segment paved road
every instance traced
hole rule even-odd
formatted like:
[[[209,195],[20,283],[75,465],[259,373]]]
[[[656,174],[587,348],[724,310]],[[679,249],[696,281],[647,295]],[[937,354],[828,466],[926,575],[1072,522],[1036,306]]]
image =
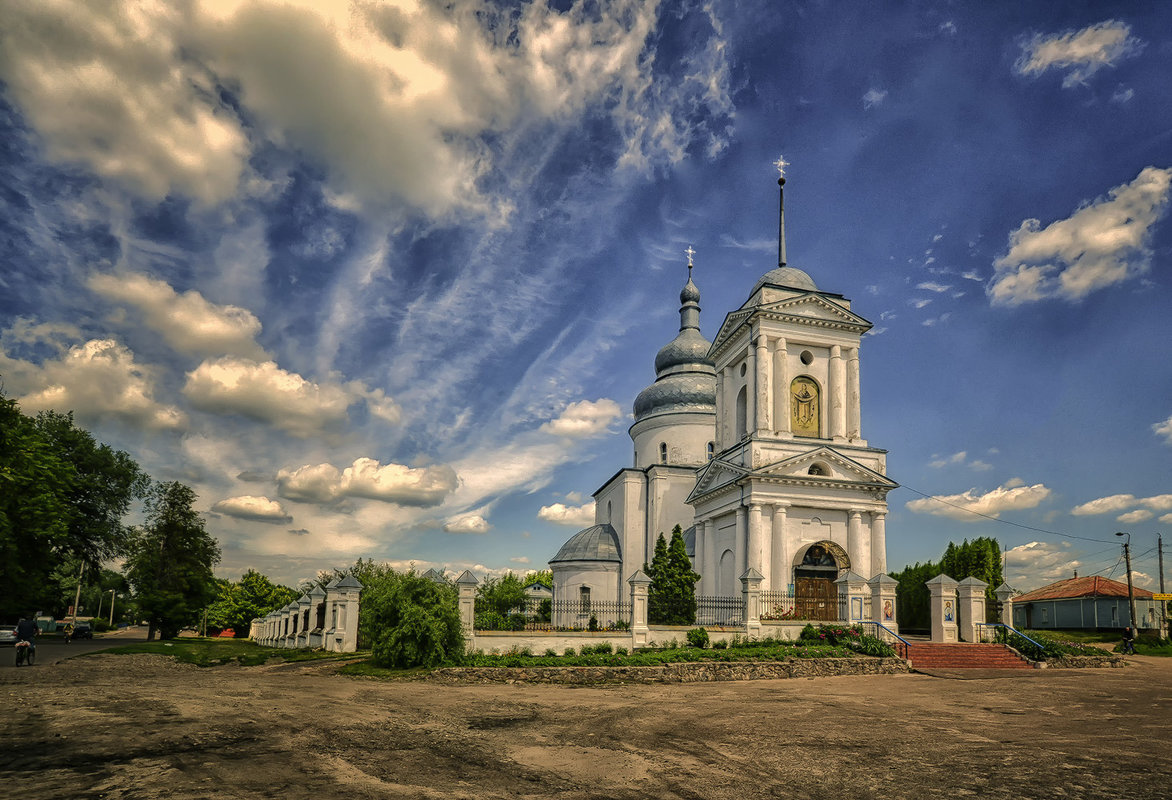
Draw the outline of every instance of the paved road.
[[[67,645],[61,637],[37,637],[36,662],[33,668],[57,663],[71,657],[108,648],[112,646],[146,641],[146,627],[132,627],[109,633],[95,635],[94,639],[74,641]],[[5,647],[0,649],[0,669],[15,668],[15,647]]]

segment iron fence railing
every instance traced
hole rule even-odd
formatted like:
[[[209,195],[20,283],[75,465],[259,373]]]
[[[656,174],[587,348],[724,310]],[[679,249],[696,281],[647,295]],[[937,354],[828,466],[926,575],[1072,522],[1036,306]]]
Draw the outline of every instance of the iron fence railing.
[[[742,597],[702,596],[696,598],[696,611],[695,624],[699,626],[717,626],[730,627],[739,626],[744,623],[744,601]]]
[[[760,598],[761,620],[766,621],[777,621],[799,619],[797,612],[793,591],[787,590],[769,590],[760,592]]]
[[[630,629],[631,607],[629,602],[577,600],[561,601],[533,598],[503,614],[492,610],[479,611],[475,614],[474,627],[476,631],[617,631]]]

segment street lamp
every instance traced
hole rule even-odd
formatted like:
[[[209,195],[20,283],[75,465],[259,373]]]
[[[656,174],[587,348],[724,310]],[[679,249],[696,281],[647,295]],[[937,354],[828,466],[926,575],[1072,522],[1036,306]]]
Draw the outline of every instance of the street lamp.
[[[1129,601],[1130,623],[1133,635],[1138,634],[1138,629],[1132,577],[1131,561],[1130,556],[1130,533],[1120,532],[1116,532],[1115,536],[1125,536],[1127,538],[1123,545],[1125,559],[1127,572],[1128,596]]]

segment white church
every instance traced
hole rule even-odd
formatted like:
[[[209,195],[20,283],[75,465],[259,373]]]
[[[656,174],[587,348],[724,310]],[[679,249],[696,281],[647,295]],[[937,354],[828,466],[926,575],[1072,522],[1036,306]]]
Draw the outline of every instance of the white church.
[[[696,595],[736,598],[741,592],[740,577],[753,569],[762,577],[761,590],[790,593],[800,608],[838,598],[834,580],[852,573],[867,579],[886,572],[885,518],[887,493],[898,485],[886,477],[886,451],[868,445],[861,427],[859,366],[861,337],[872,327],[843,295],[820,289],[808,273],[785,264],[784,196],[779,217],[779,266],[761,275],[740,307],[727,314],[711,343],[700,331],[700,291],[691,278],[692,252],[689,247],[689,278],[680,295],[680,330],[655,356],[656,380],[636,397],[633,408],[634,464],[621,469],[595,492],[596,524],[572,536],[551,560],[555,599],[614,602],[628,596],[627,579],[651,559],[657,537],[680,525],[695,569],[701,576]]]

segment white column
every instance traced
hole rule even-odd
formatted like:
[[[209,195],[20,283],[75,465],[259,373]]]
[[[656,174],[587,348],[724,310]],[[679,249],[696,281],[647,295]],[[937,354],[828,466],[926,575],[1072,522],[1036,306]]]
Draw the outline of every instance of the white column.
[[[705,561],[708,571],[702,578],[702,593],[711,596],[716,596],[718,592],[719,565],[716,559],[716,524],[714,518],[703,522],[705,533]]]
[[[736,443],[735,436],[736,414],[735,389],[735,382],[733,378],[733,369],[731,365],[725,367],[722,371],[724,376],[723,397],[724,402],[723,407],[718,417],[718,421],[724,432],[724,448],[729,447]]]
[[[701,577],[701,583],[696,585],[702,585],[703,577],[706,573],[704,545],[705,527],[702,522],[697,521],[695,524],[694,543],[694,569]]]
[[[770,583],[769,589],[773,591],[783,591],[787,588],[789,575],[790,557],[786,535],[787,505],[783,504],[775,504],[773,508]]]
[[[764,509],[760,522],[760,531],[759,565],[758,569],[763,577],[763,583],[768,590],[772,571],[772,508]]]
[[[764,334],[758,336],[755,346],[756,384],[756,416],[754,428],[758,435],[766,435],[772,430],[771,415],[771,382],[772,364],[768,352],[768,340]]]
[[[728,411],[724,396],[725,370],[721,370],[716,373],[716,429],[715,434],[716,448],[718,452],[724,449],[727,445],[724,420]]]
[[[748,552],[746,568],[751,568],[761,572],[762,560],[761,556],[763,547],[762,514],[762,507],[760,503],[751,503],[748,512]]]
[[[865,569],[870,567],[870,558],[864,559],[862,540],[862,510],[851,509],[848,513],[848,525],[847,548],[848,554],[851,561],[851,569],[860,575],[864,573]]]
[[[789,380],[787,366],[788,351],[785,338],[779,338],[776,343],[773,358],[774,403],[773,412],[774,429],[780,434],[790,434],[790,425]]]
[[[847,437],[851,440],[861,439],[860,377],[859,370],[859,348],[848,348],[847,391],[847,404],[848,412]]]
[[[746,432],[751,435],[755,433],[757,428],[757,360],[755,347],[751,342],[747,348],[745,377],[746,383]]]
[[[871,554],[872,576],[886,572],[885,520],[885,512],[872,512],[871,535]]]
[[[736,528],[735,551],[736,575],[741,576],[747,568],[748,529],[747,516],[748,508],[741,506],[736,509]]]
[[[829,411],[829,438],[840,439],[845,438],[846,419],[845,414],[845,398],[846,394],[845,379],[845,367],[842,357],[840,346],[834,345],[831,349],[829,377],[830,388]]]

